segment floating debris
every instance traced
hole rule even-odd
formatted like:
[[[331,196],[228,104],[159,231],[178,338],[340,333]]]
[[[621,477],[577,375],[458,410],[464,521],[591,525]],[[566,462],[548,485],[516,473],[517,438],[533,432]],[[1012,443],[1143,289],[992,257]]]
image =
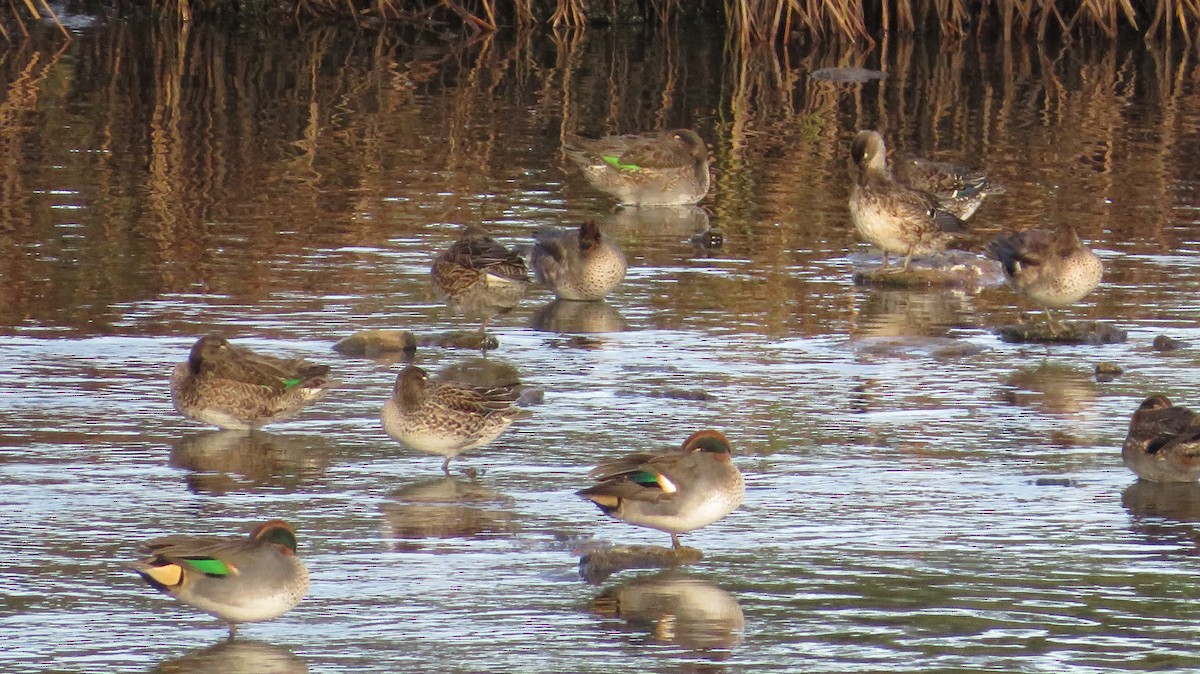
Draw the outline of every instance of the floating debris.
[[[580,558],[579,572],[582,579],[591,584],[599,584],[614,573],[624,570],[637,569],[667,568],[698,563],[704,556],[700,550],[687,546],[673,548],[645,545],[619,545],[587,553]]]
[[[882,71],[856,67],[828,67],[812,71],[809,76],[815,80],[842,83],[863,83],[875,80],[880,80],[888,77],[888,73]]]
[[[1044,321],[1040,321],[1000,327],[997,331],[1002,341],[1013,343],[1033,343],[1078,345],[1083,344],[1096,345],[1126,342],[1127,333],[1109,324],[1096,321],[1072,321],[1064,322],[1057,331]]]
[[[418,345],[417,339],[413,333],[405,330],[379,329],[368,329],[359,331],[339,341],[333,346],[333,350],[346,356],[370,358],[385,354],[390,354],[398,352],[414,352]]]

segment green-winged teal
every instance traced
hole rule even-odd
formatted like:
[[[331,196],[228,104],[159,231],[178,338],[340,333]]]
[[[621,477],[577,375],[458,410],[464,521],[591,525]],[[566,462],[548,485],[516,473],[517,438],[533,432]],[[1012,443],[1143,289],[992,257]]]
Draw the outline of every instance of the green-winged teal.
[[[741,504],[745,489],[742,475],[731,460],[731,449],[728,439],[717,430],[703,430],[692,434],[678,450],[658,453],[637,453],[602,463],[588,474],[598,482],[593,486],[577,492],[579,496],[594,503],[606,515],[631,524],[670,533],[674,548],[680,547],[679,534],[701,528],[726,516]]]
[[[563,149],[568,158],[580,166],[586,179],[595,188],[611,195],[624,204],[639,206],[672,206],[694,204],[706,197],[710,183],[708,148],[702,138],[689,128],[636,134],[609,136],[598,139],[570,138],[564,142]]]
[[[907,271],[912,255],[941,252],[954,235],[965,231],[965,223],[944,209],[933,195],[903,185],[894,178],[886,165],[886,149],[882,136],[875,131],[865,130],[858,133],[851,143],[851,155],[859,170],[849,203],[853,223],[861,238],[883,251],[883,267],[887,266],[889,253],[905,255],[903,269]]]
[[[986,247],[987,256],[1001,263],[1010,286],[1018,293],[1026,296],[1043,307],[1051,330],[1056,331],[1055,322],[1049,307],[1065,307],[1078,301],[1091,292],[1100,282],[1103,272],[1101,259],[1081,241],[1071,225],[1062,223],[1053,231],[1037,229],[996,237]]]
[[[397,376],[392,395],[384,405],[381,416],[382,425],[388,434],[409,448],[446,457],[441,468],[448,474],[450,460],[465,451],[487,445],[505,431],[514,420],[531,416],[530,412],[514,406],[519,394],[511,387],[486,389],[445,382],[433,382],[426,371],[410,364]]]
[[[290,525],[280,519],[259,524],[249,536],[227,537],[173,535],[149,541],[140,546],[145,558],[133,564],[134,570],[150,585],[186,604],[228,622],[231,639],[236,634],[236,624],[268,620],[282,615],[297,605],[306,593],[309,584],[307,570],[296,554],[296,534]]]
[[[576,230],[565,230],[550,228],[539,230],[535,235],[536,242],[531,257],[531,264],[539,281],[548,286],[558,298],[566,300],[601,300],[620,284],[626,273],[627,261],[623,252],[612,240],[603,235],[594,221],[587,221]]]
[[[313,364],[301,358],[284,359],[257,353],[243,347],[236,347],[220,336],[208,335],[200,338],[192,347],[188,360],[176,365],[171,376],[171,393],[175,408],[186,417],[226,429],[241,430],[254,429],[269,423],[294,416],[306,405],[322,397],[332,385],[327,377],[329,366]]]
[[[1156,482],[1192,482],[1200,478],[1200,415],[1184,407],[1173,406],[1165,395],[1152,395],[1145,400],[1134,413],[1122,449],[1124,464],[1143,479]]]
[[[946,162],[934,161],[917,157],[903,157],[895,160],[892,166],[893,175],[899,182],[917,190],[931,194],[937,198],[942,208],[964,221],[972,217],[987,196],[1002,194],[1006,191],[1001,185],[992,182],[983,170],[971,170]]]
[[[487,323],[495,315],[509,311],[523,298],[530,284],[527,267],[520,255],[492,239],[484,228],[475,225],[465,227],[456,241],[445,251],[436,257],[431,269],[431,281],[436,293],[451,306],[470,318],[481,320],[481,331],[486,330]]]

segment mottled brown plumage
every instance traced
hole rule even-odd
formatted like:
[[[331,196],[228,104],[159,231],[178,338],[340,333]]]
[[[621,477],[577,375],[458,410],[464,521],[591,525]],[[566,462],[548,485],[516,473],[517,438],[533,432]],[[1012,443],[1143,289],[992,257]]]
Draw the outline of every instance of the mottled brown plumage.
[[[617,287],[625,276],[627,265],[626,257],[619,247],[602,233],[594,221],[587,221],[574,231],[549,228],[539,230],[535,235],[536,242],[531,258],[531,264],[539,280],[550,288],[561,300],[601,300]]]
[[[704,198],[709,188],[708,148],[701,137],[689,128],[635,134],[611,136],[598,139],[570,138],[563,143],[564,154],[581,168],[585,177],[592,186],[615,197],[622,203],[632,205],[676,205],[695,204]]]
[[[397,376],[392,395],[382,409],[381,420],[386,433],[406,446],[420,451],[444,456],[443,471],[447,472],[450,460],[465,451],[487,445],[503,433],[514,420],[531,416],[530,412],[514,406],[519,394],[511,387],[486,389],[453,383],[432,382],[424,369],[409,365]]]
[[[279,358],[236,347],[218,335],[208,335],[200,338],[193,346],[187,361],[176,365],[171,375],[171,394],[175,408],[186,417],[228,429],[247,430],[296,415],[305,405],[322,397],[332,385],[327,377],[329,366],[313,364],[301,358]]]
[[[874,131],[860,131],[853,140],[850,154],[860,170],[851,195],[850,209],[853,222],[861,238],[883,251],[883,267],[887,266],[889,253],[905,255],[903,269],[907,270],[913,255],[941,252],[955,235],[965,231],[965,223],[944,209],[933,195],[902,185],[893,177],[886,164],[886,149],[882,136]]]
[[[1049,307],[1063,307],[1075,303],[1091,292],[1100,282],[1104,270],[1100,258],[1082,242],[1071,225],[1062,222],[1054,231],[1037,229],[995,237],[986,248],[987,256],[1001,262],[1010,287],[1043,306],[1051,330],[1056,331],[1054,320]]]
[[[445,251],[436,257],[431,269],[431,281],[436,292],[451,306],[470,318],[479,319],[483,331],[491,317],[512,310],[525,294],[530,283],[527,267],[520,255],[493,240],[481,226],[467,226],[461,233],[459,238]]]
[[[964,221],[972,217],[987,196],[1005,193],[1005,188],[992,182],[983,170],[972,170],[947,162],[934,161],[917,157],[897,158],[892,167],[893,174],[897,181],[919,191],[927,192],[937,198],[942,208]]]
[[[678,534],[704,527],[727,515],[739,506],[744,494],[744,482],[739,470],[732,464],[729,440],[717,430],[705,430],[692,434],[678,450],[658,453],[635,453],[602,463],[588,473],[598,484],[578,492],[579,496],[592,502],[608,516],[632,524],[671,533],[674,548],[680,546]]]
[[[1174,406],[1166,396],[1154,395],[1147,398],[1134,413],[1122,449],[1123,462],[1142,479],[1157,482],[1188,482],[1200,479],[1200,415],[1186,408]]]

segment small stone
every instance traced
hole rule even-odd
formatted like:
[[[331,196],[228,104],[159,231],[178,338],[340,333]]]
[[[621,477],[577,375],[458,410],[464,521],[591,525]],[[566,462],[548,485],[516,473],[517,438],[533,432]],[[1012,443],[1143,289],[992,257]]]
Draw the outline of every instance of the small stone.
[[[1096,363],[1095,370],[1095,375],[1097,380],[1102,382],[1111,381],[1124,372],[1123,368],[1113,363],[1107,362]]]
[[[373,329],[359,331],[339,341],[333,346],[333,350],[344,355],[355,357],[373,357],[388,353],[416,351],[417,345],[417,340],[411,332],[403,330]]]
[[[1157,351],[1164,352],[1177,350],[1185,346],[1185,343],[1164,335],[1159,335],[1152,341],[1152,348]]]

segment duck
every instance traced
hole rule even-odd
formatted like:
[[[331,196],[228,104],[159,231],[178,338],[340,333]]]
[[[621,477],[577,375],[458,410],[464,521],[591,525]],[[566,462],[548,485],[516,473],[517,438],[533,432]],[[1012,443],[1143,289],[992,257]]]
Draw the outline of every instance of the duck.
[[[1103,275],[1103,265],[1099,257],[1080,240],[1073,226],[1068,223],[1060,223],[1053,231],[1036,229],[996,237],[986,245],[985,255],[1001,263],[1009,286],[1016,292],[1029,298],[1043,307],[1051,332],[1055,334],[1064,327],[1060,322],[1057,326],[1049,308],[1065,307],[1079,301],[1097,287]]]
[[[485,446],[501,435],[514,421],[532,416],[532,412],[517,407],[518,392],[511,386],[492,388],[473,387],[451,382],[432,382],[426,370],[410,364],[397,375],[392,394],[382,409],[381,422],[386,433],[405,446],[423,452],[444,456],[442,471],[448,475],[450,461],[465,451]]]
[[[902,184],[895,179],[886,163],[886,148],[882,136],[875,130],[858,131],[851,144],[851,156],[859,170],[849,203],[852,221],[860,237],[883,251],[882,268],[887,268],[889,253],[905,255],[902,271],[907,271],[913,255],[941,252],[954,237],[966,231],[965,222],[944,209],[935,196]]]
[[[1200,478],[1200,415],[1185,407],[1174,406],[1166,395],[1156,394],[1146,398],[1132,416],[1127,435],[1122,447],[1122,457],[1125,465],[1142,479],[1154,482],[1193,482]]]
[[[146,556],[130,566],[153,588],[183,603],[228,623],[230,640],[235,637],[238,624],[270,620],[290,611],[302,600],[310,584],[306,567],[296,554],[297,540],[295,530],[286,521],[275,519],[258,524],[247,537],[173,535],[146,541],[139,549]]]
[[[897,181],[911,188],[931,194],[937,198],[942,209],[965,221],[972,217],[988,196],[1006,193],[1004,186],[992,182],[985,171],[969,169],[949,162],[935,161],[919,157],[905,157],[896,159],[891,168]]]
[[[588,473],[597,483],[577,492],[578,496],[596,505],[605,515],[630,524],[670,533],[674,550],[681,547],[679,535],[707,526],[733,512],[742,502],[745,490],[743,476],[732,462],[730,442],[722,432],[710,429],[698,431],[689,436],[677,450],[655,453],[635,453],[601,463]]]
[[[526,264],[520,254],[502,245],[490,237],[486,229],[477,225],[463,227],[457,240],[435,258],[431,268],[431,282],[436,294],[449,305],[469,317],[481,320],[480,332],[485,333],[488,322],[495,316],[512,310],[525,295],[531,282]]]
[[[602,233],[594,221],[589,220],[580,225],[576,231],[548,227],[537,232],[530,262],[539,281],[549,287],[560,300],[594,301],[603,299],[620,284],[626,274],[627,260],[621,248]]]
[[[595,188],[616,198],[621,204],[635,206],[676,206],[696,204],[707,195],[710,185],[708,147],[699,134],[690,129],[680,129],[608,136],[597,139],[568,137],[563,145],[564,154],[580,167],[586,180]]]
[[[323,397],[333,384],[328,377],[329,367],[298,358],[287,359],[254,352],[244,347],[236,347],[220,335],[210,334],[201,337],[193,344],[187,360],[175,365],[170,380],[172,401],[177,411],[188,418],[229,430],[252,430],[270,423],[295,416],[307,405]]]

